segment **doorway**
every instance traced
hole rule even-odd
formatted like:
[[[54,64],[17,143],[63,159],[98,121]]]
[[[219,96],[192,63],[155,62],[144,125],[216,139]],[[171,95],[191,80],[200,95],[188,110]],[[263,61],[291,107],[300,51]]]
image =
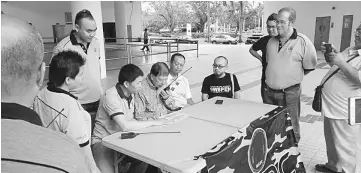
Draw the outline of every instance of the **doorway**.
[[[342,32],[341,39],[340,51],[342,51],[349,47],[350,47],[351,38],[352,28],[353,19],[353,15],[344,15],[343,18]]]
[[[331,16],[328,16],[324,17],[316,17],[315,34],[314,41],[314,45],[317,51],[320,51],[320,49],[322,42],[328,43],[329,42],[329,38],[330,26]]]

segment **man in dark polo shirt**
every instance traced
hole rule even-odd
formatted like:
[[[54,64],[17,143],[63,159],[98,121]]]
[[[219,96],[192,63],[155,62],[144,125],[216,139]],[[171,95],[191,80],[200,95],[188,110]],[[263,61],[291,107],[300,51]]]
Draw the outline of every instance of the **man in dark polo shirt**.
[[[266,24],[267,22],[267,31],[269,35],[263,37],[255,43],[252,46],[249,50],[250,54],[262,62],[262,68],[261,87],[261,96],[264,104],[265,102],[264,98],[265,80],[265,73],[267,65],[266,58],[266,47],[268,42],[270,38],[277,36],[278,34],[276,26],[277,15],[276,13],[272,13],[268,18]],[[258,54],[258,51],[261,50],[262,54],[262,56]]]
[[[42,84],[45,72],[45,63],[43,62],[44,48],[40,34],[29,24],[14,18],[1,14],[1,80],[1,144],[1,172],[25,172],[29,173],[48,172],[88,172],[90,171],[83,155],[74,141],[65,135],[43,127],[43,124],[40,118],[34,111],[29,108],[32,105],[39,88]]]
[[[314,70],[317,64],[317,54],[314,46],[307,36],[297,32],[295,28],[293,28],[296,18],[296,13],[294,9],[286,7],[279,10],[277,17],[277,30],[279,35],[270,39],[267,44],[266,51],[267,66],[265,74],[266,78],[266,87],[264,93],[264,97],[265,103],[270,104],[284,106],[288,108],[295,135],[297,142],[301,139],[299,123],[300,107],[301,83],[305,75]]]
[[[76,87],[70,90],[70,93],[76,96],[84,109],[90,113],[92,121],[92,129],[93,127],[96,113],[99,105],[99,101],[101,96],[103,92],[101,84],[100,52],[100,44],[98,40],[94,37],[96,33],[97,27],[96,23],[90,11],[84,9],[84,10],[78,12],[75,18],[75,22],[76,30],[71,31],[70,35],[66,37],[57,44],[53,51],[53,56],[62,51],[69,50],[74,51],[80,54],[86,61],[84,68],[84,73],[82,77],[82,82]]]

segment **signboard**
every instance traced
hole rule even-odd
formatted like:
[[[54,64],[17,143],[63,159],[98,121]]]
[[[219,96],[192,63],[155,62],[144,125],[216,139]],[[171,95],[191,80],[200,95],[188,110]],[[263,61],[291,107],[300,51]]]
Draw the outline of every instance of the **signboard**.
[[[187,23],[186,27],[187,35],[188,36],[192,36],[191,31],[191,24]]]
[[[245,173],[305,173],[306,171],[302,161],[300,152],[298,150],[290,118],[288,115],[287,110],[281,107],[279,107],[254,121],[246,127],[240,130],[220,143],[203,155],[198,157],[202,157],[206,160],[208,173],[224,172]]]

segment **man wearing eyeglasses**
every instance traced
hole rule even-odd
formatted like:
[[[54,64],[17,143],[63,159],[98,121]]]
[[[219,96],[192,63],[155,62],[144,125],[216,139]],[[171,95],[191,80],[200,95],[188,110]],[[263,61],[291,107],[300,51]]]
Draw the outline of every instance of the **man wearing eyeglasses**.
[[[294,9],[287,7],[279,10],[277,17],[277,26],[278,36],[270,39],[266,47],[267,51],[266,57],[268,65],[265,73],[266,81],[264,96],[265,103],[282,106],[288,108],[290,115],[293,128],[297,142],[299,141],[301,136],[300,133],[299,121],[300,113],[300,107],[301,83],[305,75],[314,70],[317,64],[317,55],[313,44],[306,36],[296,31],[296,30],[293,26],[296,19],[296,13]]]
[[[227,58],[222,56],[217,56],[219,57],[215,58],[213,66],[213,70],[214,74],[210,75],[205,78],[203,82],[201,91],[202,93],[202,101],[204,101],[212,98],[217,96],[230,98],[239,99],[240,97],[240,87],[238,83],[238,81],[235,75],[233,73],[232,78],[231,80],[231,74],[226,72],[228,66],[228,62]]]
[[[101,96],[103,92],[101,85],[101,79],[100,56],[100,44],[98,40],[95,36],[97,28],[96,23],[90,11],[84,9],[77,13],[75,20],[75,30],[71,31],[70,35],[66,37],[57,44],[53,51],[53,56],[62,51],[71,50],[76,52],[80,54],[86,61],[84,68],[83,80],[78,86],[71,89],[70,92],[77,97],[82,106],[86,111],[90,113],[92,121],[92,128],[94,123],[97,110],[99,105],[99,101]]]
[[[268,42],[270,38],[277,36],[278,34],[276,26],[277,15],[276,13],[272,13],[268,18],[266,24],[267,22],[267,31],[269,35],[263,37],[255,43],[252,46],[249,50],[250,54],[262,62],[262,68],[261,87],[261,96],[263,100],[264,104],[265,103],[264,99],[265,81],[265,71],[267,66],[266,57],[266,47]],[[260,49],[262,52],[262,56],[257,53]]]

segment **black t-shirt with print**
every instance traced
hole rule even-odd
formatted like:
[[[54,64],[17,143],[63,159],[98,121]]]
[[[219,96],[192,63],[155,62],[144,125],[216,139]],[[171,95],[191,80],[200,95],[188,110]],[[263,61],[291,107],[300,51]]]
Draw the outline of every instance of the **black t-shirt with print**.
[[[232,85],[230,75],[229,73],[225,73],[227,74],[222,78],[218,78],[213,74],[206,77],[203,82],[201,92],[205,94],[208,94],[209,98],[209,99],[217,96],[224,97],[232,98],[233,97],[232,92]],[[235,75],[233,75],[234,83],[234,92],[236,92],[240,90],[240,85],[239,87],[238,81]]]

